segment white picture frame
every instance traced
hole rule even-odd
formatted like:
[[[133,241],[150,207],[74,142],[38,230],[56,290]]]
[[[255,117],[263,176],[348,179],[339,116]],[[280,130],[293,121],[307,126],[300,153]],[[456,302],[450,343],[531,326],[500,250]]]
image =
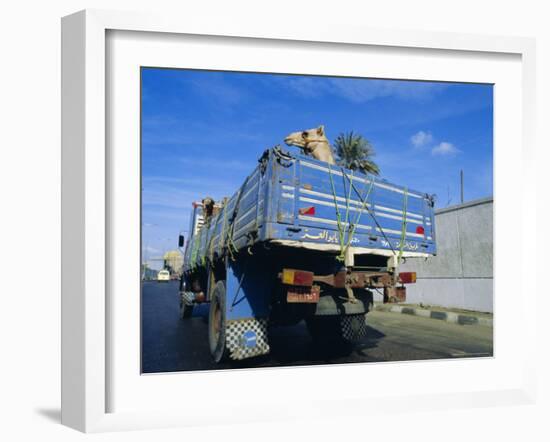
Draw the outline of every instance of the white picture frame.
[[[214,36],[292,42],[367,46],[380,48],[426,49],[444,52],[467,52],[481,58],[486,54],[507,54],[521,58],[521,135],[521,155],[525,171],[533,163],[535,151],[534,127],[535,97],[535,42],[527,38],[383,30],[364,28],[306,26],[298,28],[291,25],[241,22],[217,22],[198,17],[180,18],[140,13],[87,10],[63,18],[62,25],[62,389],[62,423],[85,432],[207,424],[214,417],[202,418],[184,407],[170,410],[109,411],[108,399],[111,386],[108,374],[112,363],[108,337],[108,327],[112,320],[108,299],[108,244],[112,240],[108,226],[111,198],[109,184],[106,123],[107,115],[106,36],[109,31],[146,32],[176,35]],[[469,407],[472,403],[487,406],[502,403],[533,403],[536,388],[535,379],[535,324],[519,317],[526,335],[521,372],[507,385],[487,390],[480,389],[458,393],[434,392],[406,396],[391,393],[378,399],[376,403],[361,400],[361,394],[309,399],[311,411],[304,415],[323,415],[326,403],[333,401],[341,414],[362,414],[374,410],[405,410],[413,404],[418,409]],[[259,407],[239,416],[228,415],[219,407],[213,407],[217,422],[248,422],[298,417],[298,409],[275,398],[270,406]],[[523,230],[530,231],[536,218],[536,193],[528,190],[536,188],[535,177],[524,173],[521,194],[521,221]],[[531,258],[535,255],[535,244],[523,240],[520,253],[522,293],[535,292],[535,280],[527,277]],[[288,377],[293,370],[268,369],[270,376]],[[244,374],[208,373],[210,381]],[[265,382],[255,371],[247,375],[256,382]],[[235,398],[232,403],[243,406],[247,398]],[[497,196],[495,218],[499,223],[499,201]],[[518,305],[525,306],[526,298],[519,296]],[[330,367],[331,374],[343,368]],[[354,367],[355,373],[363,365]],[[209,401],[216,405],[216,397]],[[219,404],[228,403],[220,398]]]

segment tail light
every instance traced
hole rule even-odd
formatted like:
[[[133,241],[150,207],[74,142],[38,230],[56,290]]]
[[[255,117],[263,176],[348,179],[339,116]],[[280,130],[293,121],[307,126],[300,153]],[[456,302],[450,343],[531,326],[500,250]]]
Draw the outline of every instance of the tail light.
[[[424,235],[425,231],[424,227],[422,226],[417,226],[416,229],[416,233],[419,234]]]
[[[282,274],[282,280],[283,284],[302,286],[312,286],[314,273],[312,272],[298,270],[292,269],[283,269]]]
[[[415,283],[416,281],[416,272],[402,272],[400,273],[399,274],[399,281],[404,284]]]

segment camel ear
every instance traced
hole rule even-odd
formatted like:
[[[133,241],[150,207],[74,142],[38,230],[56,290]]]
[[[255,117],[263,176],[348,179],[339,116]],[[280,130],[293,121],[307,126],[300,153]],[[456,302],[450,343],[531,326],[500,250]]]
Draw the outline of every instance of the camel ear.
[[[317,128],[317,134],[320,136],[324,136],[324,127],[325,126],[321,125]]]

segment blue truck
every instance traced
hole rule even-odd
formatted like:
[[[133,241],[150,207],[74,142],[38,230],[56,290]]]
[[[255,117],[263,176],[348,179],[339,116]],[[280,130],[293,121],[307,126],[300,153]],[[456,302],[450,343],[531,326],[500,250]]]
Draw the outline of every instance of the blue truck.
[[[216,363],[228,359],[239,360],[270,353],[268,327],[272,325],[292,325],[304,320],[313,339],[345,342],[360,339],[366,332],[365,318],[373,303],[373,291],[379,291],[385,302],[404,302],[406,295],[405,284],[416,282],[416,273],[397,271],[403,259],[428,257],[436,254],[434,222],[434,201],[432,196],[372,176],[317,160],[300,152],[276,146],[263,152],[256,167],[233,196],[207,208],[201,203],[193,203],[188,240],[180,236],[180,247],[184,247],[184,264],[180,287],[180,306],[182,318],[190,317],[195,305],[209,302],[208,335],[211,354]]]

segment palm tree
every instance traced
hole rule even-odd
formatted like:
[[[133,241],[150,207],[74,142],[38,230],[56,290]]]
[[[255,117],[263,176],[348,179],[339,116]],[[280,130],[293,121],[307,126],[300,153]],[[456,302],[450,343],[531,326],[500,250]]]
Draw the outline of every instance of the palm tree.
[[[372,159],[376,152],[370,142],[361,135],[353,133],[351,130],[348,134],[341,133],[336,139],[334,143],[335,148],[335,152],[338,157],[338,164],[347,168],[354,170],[359,170],[365,173],[370,173],[376,175],[380,175],[380,170],[378,166]]]

